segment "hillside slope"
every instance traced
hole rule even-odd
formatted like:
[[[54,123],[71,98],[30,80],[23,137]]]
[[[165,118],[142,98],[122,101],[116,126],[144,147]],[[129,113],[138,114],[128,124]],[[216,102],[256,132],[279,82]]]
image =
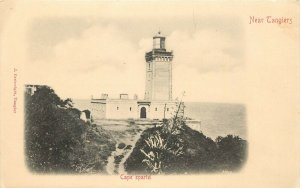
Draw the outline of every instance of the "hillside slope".
[[[137,142],[133,151],[125,163],[125,168],[128,173],[135,174],[191,174],[205,172],[238,171],[241,168],[246,160],[247,150],[247,142],[237,136],[229,135],[225,137],[219,137],[214,141],[208,137],[201,133],[192,129],[186,125],[182,117],[178,117],[168,120],[166,120],[161,127],[149,128],[142,133],[141,137]]]

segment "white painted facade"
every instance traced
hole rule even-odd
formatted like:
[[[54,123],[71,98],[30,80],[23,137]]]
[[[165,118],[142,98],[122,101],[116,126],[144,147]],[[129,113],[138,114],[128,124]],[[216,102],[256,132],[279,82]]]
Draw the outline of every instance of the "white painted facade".
[[[153,119],[158,119],[169,118],[173,116],[175,114],[176,110],[176,103],[173,101],[152,101],[148,112],[149,116],[148,118]]]
[[[118,119],[136,119],[140,118],[157,119],[169,118],[176,112],[176,101],[172,100],[172,68],[173,52],[166,51],[165,46],[165,37],[159,33],[153,37],[153,49],[145,54],[146,64],[146,83],[144,100],[138,100],[136,96],[130,99],[127,94],[120,94],[119,99],[110,99],[107,94],[102,94],[101,99],[91,99],[93,113],[95,118]]]
[[[107,119],[137,119],[139,118],[158,119],[168,118],[175,114],[176,108],[176,101],[150,101],[130,99],[126,100],[118,99],[107,99],[101,102],[93,100],[92,105],[92,110],[94,118]]]

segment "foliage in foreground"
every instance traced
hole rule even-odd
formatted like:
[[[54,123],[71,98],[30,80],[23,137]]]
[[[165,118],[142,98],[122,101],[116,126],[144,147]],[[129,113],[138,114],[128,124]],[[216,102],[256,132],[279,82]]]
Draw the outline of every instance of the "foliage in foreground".
[[[32,172],[72,172],[76,173],[95,172],[103,172],[107,157],[110,155],[111,151],[115,149],[115,141],[111,139],[111,135],[104,130],[97,128],[93,125],[80,120],[80,112],[78,109],[66,107],[70,103],[70,99],[65,100],[61,100],[50,87],[44,86],[40,86],[32,96],[25,93],[25,152],[27,165]]]
[[[128,173],[164,174],[179,173],[193,173],[206,172],[229,171],[239,170],[242,166],[246,159],[247,142],[236,136],[229,135],[225,137],[219,137],[214,141],[200,132],[193,130],[185,124],[183,115],[184,105],[179,104],[178,110],[175,114],[173,118],[167,120],[165,119],[161,127],[156,127],[145,130],[141,136],[131,154],[125,163],[125,167]]]

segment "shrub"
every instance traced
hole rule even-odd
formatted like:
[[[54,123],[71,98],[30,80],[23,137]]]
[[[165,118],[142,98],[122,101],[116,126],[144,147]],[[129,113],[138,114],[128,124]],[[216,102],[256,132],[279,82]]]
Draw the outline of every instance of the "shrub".
[[[227,135],[226,137],[217,137],[216,142],[216,143],[218,147],[217,153],[218,159],[218,164],[223,167],[221,168],[224,170],[230,170],[230,171],[234,170],[238,170],[243,164],[246,160],[247,142],[239,137],[231,135]]]

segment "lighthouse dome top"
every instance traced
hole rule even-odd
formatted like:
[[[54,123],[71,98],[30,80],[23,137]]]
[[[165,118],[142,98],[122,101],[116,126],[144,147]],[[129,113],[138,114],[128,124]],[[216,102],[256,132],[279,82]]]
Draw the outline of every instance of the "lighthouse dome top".
[[[161,32],[162,31],[157,31],[159,32],[152,38],[165,38],[164,34],[163,36]]]

